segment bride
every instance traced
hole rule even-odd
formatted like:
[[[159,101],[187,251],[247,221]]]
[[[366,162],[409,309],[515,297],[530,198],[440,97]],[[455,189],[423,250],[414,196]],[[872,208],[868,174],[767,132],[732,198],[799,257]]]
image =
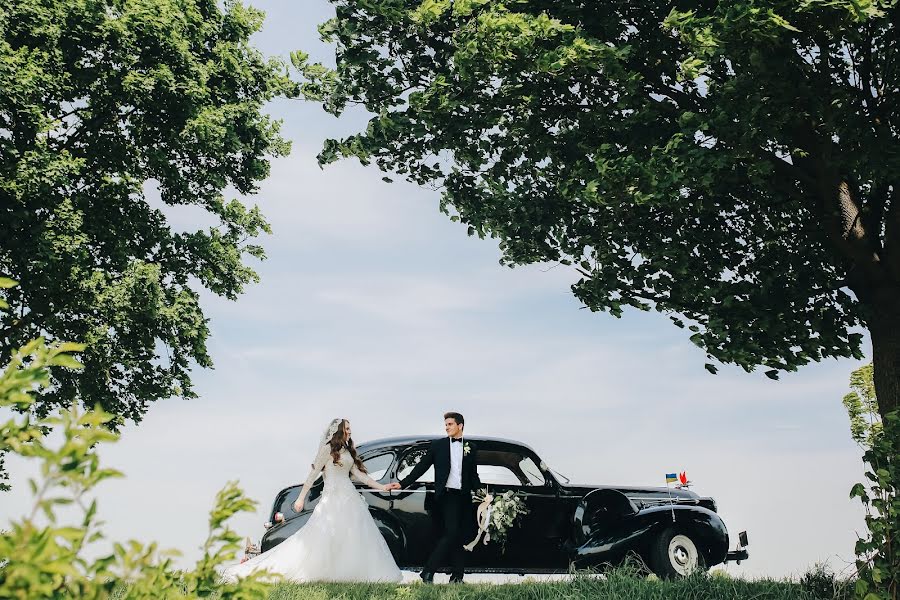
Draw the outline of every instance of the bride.
[[[295,582],[326,581],[355,582],[400,582],[401,574],[384,539],[368,511],[368,506],[350,480],[351,476],[372,488],[386,491],[399,488],[397,483],[382,485],[368,476],[352,442],[350,423],[345,419],[334,419],[327,430],[311,471],[305,482],[293,507],[296,512],[302,511],[305,499],[318,474],[324,470],[324,490],[308,522],[295,533],[277,546],[245,562],[228,568],[224,573],[225,578],[232,581],[255,572],[267,571]]]

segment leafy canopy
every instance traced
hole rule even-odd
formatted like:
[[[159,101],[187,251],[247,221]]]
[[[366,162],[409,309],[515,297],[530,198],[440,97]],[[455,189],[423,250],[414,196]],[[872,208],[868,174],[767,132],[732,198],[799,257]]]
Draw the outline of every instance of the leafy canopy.
[[[259,210],[222,197],[227,185],[242,194],[252,193],[269,172],[268,157],[288,153],[289,146],[279,135],[279,125],[261,111],[268,100],[297,92],[281,62],[265,58],[249,43],[250,36],[261,28],[262,14],[233,0],[221,4],[213,0],[18,0],[0,5],[0,272],[22,282],[21,286],[0,292],[11,311],[0,315],[0,361],[30,339],[79,340],[88,346],[80,356],[87,368],[83,371],[58,369],[33,410],[41,416],[79,397],[88,407],[97,404],[121,419],[139,421],[151,401],[168,396],[193,397],[189,366],[212,366],[206,348],[208,326],[197,300],[200,286],[233,300],[256,275],[244,262],[246,256],[264,258],[262,248],[247,241],[270,229]],[[207,230],[175,232],[162,209],[163,205],[197,207],[214,226]]]
[[[442,191],[442,210],[468,226],[469,235],[498,237],[504,264],[557,261],[578,270],[573,292],[588,308],[619,316],[625,307],[664,312],[713,358],[749,370],[764,364],[770,377],[824,357],[861,357],[859,327],[870,324],[859,302],[874,302],[876,289],[900,290],[900,204],[895,176],[900,166],[898,139],[898,10],[890,1],[784,0],[694,3],[634,1],[333,0],[337,16],[320,27],[323,39],[335,45],[337,68],[330,72],[298,52],[292,58],[305,77],[302,91],[338,115],[349,105],[362,105],[373,114],[364,132],[326,143],[319,157],[322,164],[350,156]]]

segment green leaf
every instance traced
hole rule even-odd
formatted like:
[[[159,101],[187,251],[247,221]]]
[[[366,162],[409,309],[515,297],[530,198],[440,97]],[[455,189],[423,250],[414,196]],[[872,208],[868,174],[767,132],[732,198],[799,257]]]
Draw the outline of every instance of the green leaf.
[[[280,132],[281,124],[269,114],[273,100],[300,95],[300,85],[289,76],[287,58],[268,57],[257,48],[254,34],[262,28],[262,13],[239,2],[179,2],[156,0],[110,4],[72,0],[3,2],[0,18],[0,73],[3,92],[3,114],[17,115],[10,137],[0,133],[0,186],[4,207],[15,206],[15,214],[0,224],[4,269],[0,291],[17,283],[7,275],[22,277],[22,292],[2,291],[2,306],[12,305],[21,321],[4,314],[4,356],[27,343],[36,330],[51,344],[64,340],[90,342],[83,359],[92,373],[49,370],[46,383],[66,396],[98,400],[111,412],[138,420],[158,398],[169,398],[177,385],[183,398],[193,398],[192,371],[213,366],[207,347],[210,327],[198,300],[207,292],[233,300],[258,278],[248,265],[259,253],[251,242],[272,230],[258,209],[222,199],[227,189],[251,195],[269,175],[271,161],[290,152],[290,145]],[[167,205],[197,208],[216,227],[183,231],[153,203],[151,188],[162,190]],[[34,412],[48,414],[58,405],[59,393],[36,395]],[[336,74],[319,64],[319,93],[325,94],[336,81]],[[298,67],[315,74],[304,52],[291,54]],[[72,369],[78,365],[66,358],[50,364]],[[158,359],[159,348],[166,348],[166,360]]]
[[[817,136],[833,142],[834,156],[854,156],[841,173],[858,188],[858,200],[880,215],[886,199],[872,200],[868,191],[892,181],[900,162],[860,114],[858,92],[841,82],[864,80],[864,61],[847,59],[846,48],[857,47],[855,14],[874,19],[876,4],[814,0],[766,5],[747,2],[694,4],[660,13],[658,4],[605,4],[602,12],[583,2],[557,11],[552,3],[423,0],[411,3],[383,2],[353,3],[353,10],[340,11],[327,23],[339,80],[323,96],[325,111],[337,115],[350,106],[364,106],[372,115],[367,124],[343,138],[324,141],[320,164],[351,157],[441,192],[441,211],[466,223],[470,235],[496,236],[504,265],[591,263],[571,290],[586,309],[619,317],[626,307],[677,315],[675,326],[692,321],[693,340],[717,364],[734,364],[749,372],[763,366],[770,378],[825,359],[861,356],[863,340],[858,329],[870,310],[838,284],[853,266],[837,247],[821,247],[814,211],[797,199],[796,160],[822,160],[796,133],[814,121]],[[787,76],[810,51],[810,35],[833,42],[817,60],[834,67],[833,77],[814,90]],[[875,35],[872,54],[889,63],[900,49]],[[308,83],[316,86],[322,76],[309,74]]]
[[[60,354],[55,356],[50,360],[50,364],[75,370],[83,369],[84,365],[69,355],[65,354]]]
[[[83,352],[86,348],[85,344],[74,343],[70,342],[65,342],[58,345],[57,351],[63,353],[72,353]]]

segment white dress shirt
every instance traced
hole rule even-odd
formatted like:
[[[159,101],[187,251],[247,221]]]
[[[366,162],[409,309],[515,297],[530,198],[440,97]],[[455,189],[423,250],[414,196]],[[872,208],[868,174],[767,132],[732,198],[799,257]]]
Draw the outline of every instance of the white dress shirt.
[[[451,437],[450,444],[450,469],[446,484],[446,487],[452,489],[461,489],[462,485],[461,479],[462,477],[462,466],[464,445],[464,441],[453,442]]]

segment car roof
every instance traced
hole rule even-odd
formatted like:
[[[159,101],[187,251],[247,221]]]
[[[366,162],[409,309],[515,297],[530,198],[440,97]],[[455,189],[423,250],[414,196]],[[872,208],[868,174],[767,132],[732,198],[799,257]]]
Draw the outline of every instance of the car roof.
[[[409,446],[441,439],[447,436],[429,435],[410,435],[378,439],[364,442],[356,445],[359,452],[368,452],[382,448],[401,447]],[[483,442],[506,444],[529,450],[532,454],[537,454],[529,445],[517,441],[501,438],[481,436],[468,436],[465,438],[476,443]]]
[[[408,435],[376,439],[360,443],[356,445],[359,454],[366,454],[380,450],[389,450],[403,448],[444,438],[447,436],[429,435]],[[480,436],[467,436],[467,439],[477,443],[482,442],[505,444],[520,448],[524,448],[536,456],[538,454],[529,446],[520,442],[503,438]],[[278,493],[280,494],[287,490],[299,487],[303,483],[297,483],[284,488]]]

